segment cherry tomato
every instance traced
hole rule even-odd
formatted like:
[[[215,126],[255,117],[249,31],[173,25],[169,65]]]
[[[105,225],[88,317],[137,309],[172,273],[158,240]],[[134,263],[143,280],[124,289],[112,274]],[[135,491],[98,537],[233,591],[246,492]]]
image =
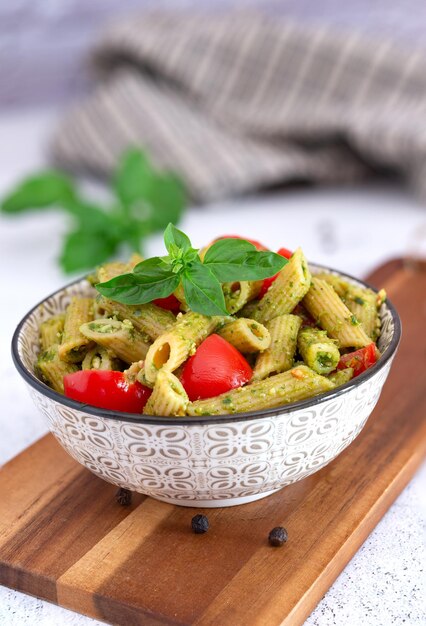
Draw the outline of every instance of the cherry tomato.
[[[213,243],[219,240],[224,239],[230,238],[239,239],[244,239],[255,246],[257,250],[264,251],[269,249],[265,247],[265,246],[256,240],[254,240],[237,235],[222,235],[224,236],[217,237],[213,242]]]
[[[184,366],[181,377],[181,381],[191,401],[217,396],[230,390],[241,386],[249,381],[252,376],[252,370],[247,361],[235,347],[217,334],[212,334],[200,344],[195,354],[189,358]]]
[[[289,250],[286,248],[280,248],[276,253],[288,259],[290,259],[293,253],[293,252]]]
[[[363,372],[376,363],[377,359],[376,352],[376,347],[374,341],[366,346],[358,350],[342,355],[336,369],[353,368],[354,372],[353,376],[355,377]]]
[[[153,300],[154,304],[164,309],[174,312],[179,313],[181,302],[172,294],[164,298],[161,298]]]
[[[260,291],[258,296],[260,300],[264,295],[265,295],[269,288],[275,280],[277,278],[278,274],[274,275],[274,276],[264,279],[261,290]],[[288,259],[292,256],[292,252],[289,250],[285,248],[280,248],[276,253]]]
[[[64,380],[65,395],[71,399],[98,407],[112,410],[133,413],[142,413],[146,402],[153,391],[138,382],[130,383],[126,380],[122,372],[107,370],[84,370],[65,375]]]

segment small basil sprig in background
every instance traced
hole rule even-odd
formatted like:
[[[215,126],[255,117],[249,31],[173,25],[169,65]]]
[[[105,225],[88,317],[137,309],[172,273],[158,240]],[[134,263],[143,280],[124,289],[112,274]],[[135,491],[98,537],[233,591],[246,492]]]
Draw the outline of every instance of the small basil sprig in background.
[[[99,292],[110,299],[126,304],[144,304],[158,298],[164,298],[173,293],[182,281],[186,302],[192,311],[207,315],[228,315],[223,294],[221,283],[231,281],[260,280],[274,275],[281,270],[288,260],[271,251],[258,251],[254,245],[245,240],[228,238],[219,240],[211,245],[201,261],[197,249],[193,248],[189,239],[185,234],[170,223],[164,232],[164,240],[168,255],[163,257],[154,257],[136,265],[131,273],[124,274],[95,286]]]
[[[110,205],[105,207],[99,206],[81,196],[73,180],[61,172],[53,170],[41,172],[23,180],[2,202],[0,208],[3,213],[13,215],[29,210],[59,207],[65,210],[71,217],[73,224],[72,231],[65,235],[60,260],[60,264],[65,272],[88,270],[102,263],[118,252],[123,245],[134,251],[140,252],[145,238],[152,233],[164,230],[168,222],[178,222],[186,202],[183,185],[173,173],[157,171],[150,162],[147,156],[138,149],[131,149],[124,153],[119,162],[112,180],[112,189],[115,197]]]

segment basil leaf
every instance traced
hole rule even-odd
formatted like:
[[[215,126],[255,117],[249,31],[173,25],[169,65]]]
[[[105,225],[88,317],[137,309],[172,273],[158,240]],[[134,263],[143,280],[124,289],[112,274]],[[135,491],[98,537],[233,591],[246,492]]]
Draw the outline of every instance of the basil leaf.
[[[243,277],[245,259],[248,252],[257,250],[254,245],[244,240],[238,239],[223,239],[214,243],[207,251],[204,257],[203,262],[212,272],[219,282],[226,282],[236,280],[251,280]]]
[[[117,196],[125,207],[129,208],[132,204],[145,197],[146,190],[149,185],[149,180],[151,176],[151,167],[147,156],[142,152],[136,149],[129,149],[123,153],[120,159],[113,179],[114,189]]]
[[[1,206],[1,210],[6,213],[16,213],[30,209],[43,208],[56,205],[62,205],[75,197],[75,189],[71,180],[66,176],[58,172],[52,171],[45,171],[25,179],[7,196],[3,200]]]
[[[204,257],[204,263],[211,264],[227,261],[231,262],[241,260],[243,259],[246,252],[255,251],[256,247],[251,243],[245,240],[241,239],[225,238],[227,239],[221,239],[213,243],[208,249]]]
[[[200,261],[193,261],[184,271],[182,275],[182,280],[186,302],[192,311],[209,316],[216,315],[230,315],[227,311],[221,286],[207,266],[203,265]]]
[[[118,200],[112,205],[98,207],[80,196],[72,180],[62,173],[54,170],[46,170],[23,180],[1,201],[0,211],[12,215],[28,210],[60,207],[72,216],[74,222],[71,233],[65,236],[60,261],[63,269],[68,272],[88,269],[107,260],[116,252],[120,244],[124,244],[136,251],[141,250],[143,240],[152,233],[165,228],[170,222],[177,223],[186,204],[186,195],[184,187],[179,178],[170,172],[157,170],[144,153],[137,149],[132,149],[125,152],[120,159],[114,178],[113,188]],[[175,275],[179,273],[187,261],[182,258],[184,252],[179,250],[180,257],[173,267]]]
[[[153,257],[139,262],[133,269],[133,273],[138,276],[138,278],[144,282],[156,282],[163,279],[167,275],[172,274],[170,267],[162,257]]]
[[[149,231],[153,232],[164,229],[171,222],[178,222],[186,203],[186,195],[184,187],[179,178],[170,172],[159,172],[152,165],[146,154],[137,149],[130,149],[125,152],[120,159],[117,171],[114,178],[114,187],[125,215],[149,224]]]
[[[259,280],[272,276],[282,269],[287,260],[275,253],[270,251],[257,251],[254,245],[244,240],[234,239],[223,239],[216,242],[207,250],[203,263],[208,266],[217,279],[221,282],[228,282],[238,280]]]
[[[96,266],[103,262],[116,252],[119,241],[106,233],[98,234],[84,228],[80,228],[70,233],[65,237],[63,246],[59,261],[63,270],[68,273],[79,271],[83,271]]]
[[[120,275],[106,282],[97,284],[96,289],[103,295],[113,300],[126,304],[144,304],[158,298],[166,297],[173,293],[180,283],[180,277],[169,269],[162,259],[155,257],[137,264],[132,273]]]
[[[115,239],[120,239],[118,231],[118,225],[114,220],[113,215],[107,212],[95,204],[79,199],[67,201],[66,209],[79,224],[79,228],[88,230],[94,233],[105,233]]]
[[[181,256],[188,251],[192,250],[191,243],[190,239],[183,232],[178,229],[171,223],[169,223],[164,233],[164,241],[166,248],[170,255],[174,257]]]
[[[280,271],[288,262],[288,260],[280,255],[271,251],[257,251],[247,253],[239,280],[259,280],[273,276]]]
[[[183,182],[177,176],[170,172],[157,173],[157,183],[151,187],[147,196],[153,208],[150,218],[153,231],[163,231],[170,222],[175,223],[179,222],[187,202],[187,194]]]

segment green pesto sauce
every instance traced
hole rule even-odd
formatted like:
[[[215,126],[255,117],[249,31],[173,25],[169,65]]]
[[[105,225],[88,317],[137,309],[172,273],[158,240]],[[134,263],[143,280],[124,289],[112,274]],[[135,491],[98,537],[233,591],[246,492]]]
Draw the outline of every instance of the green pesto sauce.
[[[102,323],[95,321],[89,323],[89,329],[94,332],[105,334],[112,333],[117,331],[117,326],[111,323]]]
[[[316,359],[320,367],[323,369],[331,367],[334,365],[334,362],[330,355],[324,352],[319,352],[317,355]]]
[[[55,358],[56,356],[56,352],[55,348],[50,348],[40,354],[39,359],[40,362],[44,362],[44,363],[48,362],[52,362]]]

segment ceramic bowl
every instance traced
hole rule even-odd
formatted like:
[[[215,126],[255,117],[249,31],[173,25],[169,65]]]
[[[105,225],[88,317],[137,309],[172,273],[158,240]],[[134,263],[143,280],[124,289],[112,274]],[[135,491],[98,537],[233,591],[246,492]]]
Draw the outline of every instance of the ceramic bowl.
[[[85,279],[73,283],[54,293],[32,309],[21,321],[14,334],[12,348],[15,365],[25,380],[35,404],[45,417],[49,429],[69,454],[93,473],[110,483],[177,505],[207,507],[231,506],[250,502],[264,497],[321,469],[343,451],[359,434],[376,404],[388,374],[400,340],[401,330],[399,316],[389,301],[381,306],[382,332],[378,345],[382,354],[378,363],[355,379],[337,389],[307,400],[272,409],[231,415],[178,418],[147,416],[115,412],[84,405],[58,394],[35,377],[34,366],[39,349],[38,330],[42,321],[64,310],[73,295],[93,295],[93,289]],[[333,270],[310,264],[313,272]],[[351,283],[366,285],[340,272]]]

